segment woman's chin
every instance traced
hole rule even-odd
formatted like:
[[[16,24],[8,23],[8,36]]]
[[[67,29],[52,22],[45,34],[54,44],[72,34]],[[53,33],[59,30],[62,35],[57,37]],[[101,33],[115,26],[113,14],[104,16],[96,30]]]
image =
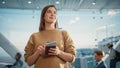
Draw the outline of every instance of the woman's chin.
[[[56,22],[54,21],[49,21],[48,23],[52,24]]]

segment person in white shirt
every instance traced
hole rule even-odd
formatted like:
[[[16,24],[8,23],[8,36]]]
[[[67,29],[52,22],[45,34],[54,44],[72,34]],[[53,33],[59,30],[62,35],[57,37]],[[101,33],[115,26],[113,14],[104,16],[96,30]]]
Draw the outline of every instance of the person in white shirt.
[[[115,58],[118,57],[116,55],[116,51],[117,50],[113,49],[113,44],[112,43],[108,43],[107,46],[110,51],[109,55],[110,59],[110,68],[116,68],[116,64],[118,61],[119,60]]]

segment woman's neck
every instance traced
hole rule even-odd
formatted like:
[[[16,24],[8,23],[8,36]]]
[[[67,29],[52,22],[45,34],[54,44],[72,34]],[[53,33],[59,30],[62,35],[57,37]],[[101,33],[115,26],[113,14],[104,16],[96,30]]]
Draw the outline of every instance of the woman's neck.
[[[45,25],[45,29],[48,30],[56,29],[55,28],[54,23],[52,24],[46,23]]]

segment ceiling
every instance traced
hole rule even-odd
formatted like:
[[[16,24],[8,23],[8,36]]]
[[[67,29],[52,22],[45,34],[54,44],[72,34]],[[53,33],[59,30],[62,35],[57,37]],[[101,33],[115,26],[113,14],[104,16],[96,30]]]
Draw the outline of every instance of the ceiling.
[[[89,9],[100,9],[98,10],[107,9],[120,9],[120,0],[0,0],[0,10],[1,8],[14,9],[25,9],[36,10],[40,10],[45,6],[49,4],[53,4],[58,8],[56,9],[63,10],[76,10],[87,9],[91,10]]]

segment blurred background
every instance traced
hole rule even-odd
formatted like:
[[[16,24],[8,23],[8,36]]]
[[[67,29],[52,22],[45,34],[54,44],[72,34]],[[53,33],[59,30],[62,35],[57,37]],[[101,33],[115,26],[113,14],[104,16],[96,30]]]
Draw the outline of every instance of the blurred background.
[[[120,0],[0,0],[0,65],[1,67],[0,68],[4,68],[2,66],[14,63],[15,62],[14,57],[14,56],[17,52],[21,52],[23,57],[24,53],[24,49],[29,38],[31,34],[38,31],[40,19],[40,14],[43,7],[50,4],[54,4],[57,8],[58,9],[57,16],[58,21],[59,25],[59,28],[67,30],[74,41],[75,45],[75,46],[77,49],[77,57],[75,62],[70,65],[76,68],[90,68],[94,67],[95,61],[93,55],[94,51],[97,49],[103,50],[106,54],[108,51],[107,47],[106,49],[106,44],[109,43],[113,43],[115,49],[120,50],[119,48],[120,46],[119,42],[120,36],[120,6]],[[107,58],[109,58],[109,56],[107,56],[105,59],[109,67],[109,62]],[[118,62],[117,67],[118,68],[120,67],[119,65],[120,63],[119,64]],[[25,63],[24,68],[27,68],[27,66]],[[22,57],[23,62],[24,62],[24,58]],[[81,66],[84,64],[85,64],[85,66]]]

